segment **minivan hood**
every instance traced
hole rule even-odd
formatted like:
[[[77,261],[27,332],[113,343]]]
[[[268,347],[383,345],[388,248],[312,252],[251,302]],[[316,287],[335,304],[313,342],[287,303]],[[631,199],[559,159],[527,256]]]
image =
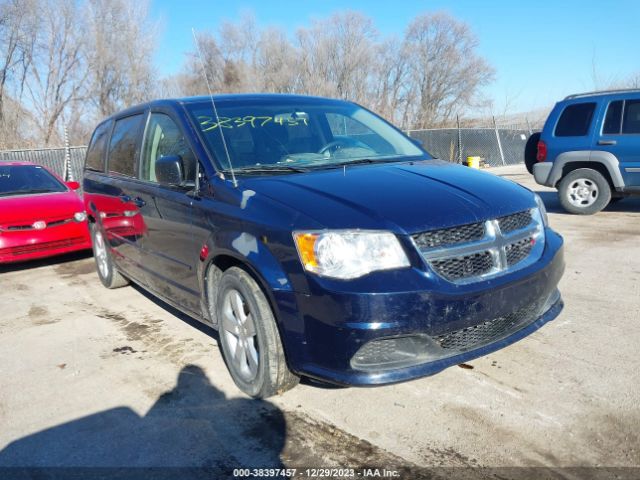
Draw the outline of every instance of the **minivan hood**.
[[[437,160],[390,163],[374,165],[357,165],[308,173],[244,179],[241,188],[265,195],[296,210],[327,228],[335,229],[350,228],[391,230],[400,233],[411,233],[480,221],[521,211],[536,206],[532,193],[514,183],[492,174]]]

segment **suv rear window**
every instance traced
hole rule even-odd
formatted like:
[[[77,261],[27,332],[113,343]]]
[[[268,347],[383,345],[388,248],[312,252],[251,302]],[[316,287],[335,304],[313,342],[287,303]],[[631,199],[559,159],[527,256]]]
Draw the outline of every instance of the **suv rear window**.
[[[129,176],[136,176],[136,156],[138,145],[139,135],[143,120],[143,114],[137,114],[117,120],[111,138],[109,148],[109,171],[122,174]]]
[[[90,143],[87,153],[85,163],[85,168],[96,171],[103,172],[105,164],[105,153],[106,143],[111,124],[111,122],[105,122],[96,128]]]
[[[592,102],[584,103],[573,104],[566,107],[559,118],[555,131],[555,136],[560,137],[583,136],[587,135],[593,116],[596,104]]]
[[[640,100],[625,100],[624,117],[622,127],[622,134],[636,134],[640,133]]]

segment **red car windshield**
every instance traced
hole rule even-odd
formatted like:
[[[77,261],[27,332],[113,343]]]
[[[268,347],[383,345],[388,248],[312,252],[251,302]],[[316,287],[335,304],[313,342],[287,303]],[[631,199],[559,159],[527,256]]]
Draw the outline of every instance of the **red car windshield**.
[[[0,165],[0,197],[7,196],[41,193],[64,192],[68,188],[43,167],[32,165]]]

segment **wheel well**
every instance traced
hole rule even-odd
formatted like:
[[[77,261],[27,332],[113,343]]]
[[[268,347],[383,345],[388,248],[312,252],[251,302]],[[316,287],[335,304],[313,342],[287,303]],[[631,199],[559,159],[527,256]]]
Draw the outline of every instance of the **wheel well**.
[[[204,276],[205,289],[207,302],[207,307],[215,307],[215,299],[210,296],[211,291],[209,283],[211,270],[216,269],[213,273],[217,282],[227,268],[236,267],[240,268],[252,277],[264,294],[277,319],[274,299],[262,278],[247,264],[238,258],[225,254],[214,257],[207,267]]]
[[[563,166],[562,174],[560,178],[556,184],[556,188],[561,180],[572,171],[577,170],[575,169],[585,168],[597,171],[602,174],[609,184],[612,192],[615,192],[615,186],[614,186],[609,172],[607,168],[604,164],[597,162],[570,162]]]
[[[227,269],[233,267],[237,267],[242,269],[252,277],[264,295],[273,313],[281,340],[283,337],[282,326],[278,317],[274,298],[271,294],[269,289],[261,277],[247,264],[241,260],[232,256],[222,254],[218,256],[214,257],[207,267],[204,273],[204,283],[206,303],[206,308],[216,308],[215,302],[216,300],[215,295],[211,298],[210,294],[214,292],[210,290],[209,281],[211,268],[216,269],[215,278],[218,280]],[[283,341],[282,346],[285,354],[285,358],[288,358],[287,348]],[[212,322],[215,319],[211,318]],[[217,294],[217,289],[215,292]]]

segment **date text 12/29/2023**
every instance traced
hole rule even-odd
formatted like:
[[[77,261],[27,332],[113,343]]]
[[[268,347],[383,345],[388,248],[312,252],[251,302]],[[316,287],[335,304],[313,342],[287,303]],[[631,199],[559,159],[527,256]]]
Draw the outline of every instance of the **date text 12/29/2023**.
[[[400,472],[396,470],[383,468],[361,468],[357,469],[351,468],[275,468],[247,469],[240,468],[232,470],[234,478],[291,478],[295,477],[312,478],[400,478]]]

